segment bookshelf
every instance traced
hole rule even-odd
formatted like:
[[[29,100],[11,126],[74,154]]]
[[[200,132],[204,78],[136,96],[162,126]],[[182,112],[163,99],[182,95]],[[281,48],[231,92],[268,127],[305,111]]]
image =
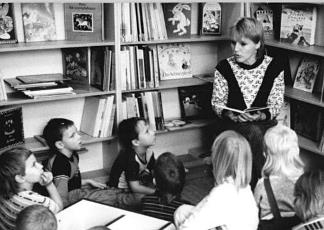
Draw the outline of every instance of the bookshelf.
[[[321,24],[323,19],[324,5],[320,3],[313,2],[309,3],[305,1],[303,3],[314,5],[317,9],[317,19],[315,33],[315,44],[310,46],[302,46],[289,44],[279,41],[280,27],[280,22],[279,25],[274,22],[274,38],[267,39],[265,42],[266,47],[270,55],[287,55],[289,61],[291,73],[292,81],[294,81],[299,63],[303,56],[308,55],[313,56],[320,59],[320,69],[315,82],[315,86],[313,92],[311,93],[300,90],[287,85],[285,91],[285,98],[292,103],[304,103],[308,105],[314,105],[321,114],[324,107],[324,93],[323,76],[324,70],[322,66],[324,59],[324,49],[323,44],[324,38]],[[324,156],[324,152],[321,151],[320,144],[321,141],[314,141],[306,137],[299,133],[298,135],[300,148],[302,149],[318,155]],[[269,5],[273,11],[273,20],[280,18],[281,11],[280,11],[282,4],[295,4],[293,3],[270,3]],[[249,8],[255,3],[245,3],[246,15],[250,16]]]
[[[121,42],[121,28],[122,2],[104,3],[106,15],[104,19],[112,22],[106,27],[105,34],[110,40],[96,41],[70,41],[64,40],[37,42],[20,42],[13,44],[0,44],[0,69],[6,78],[12,78],[19,75],[50,73],[62,73],[62,54],[61,49],[68,48],[91,47],[110,47],[115,53],[114,61],[115,79],[115,90],[109,91],[102,91],[92,87],[84,87],[72,86],[77,94],[51,97],[39,99],[29,99],[7,87],[8,101],[0,101],[0,107],[15,106],[22,106],[25,137],[25,146],[33,151],[41,159],[46,158],[47,147],[38,142],[33,136],[41,134],[42,129],[50,118],[57,117],[63,117],[73,120],[78,128],[80,128],[83,107],[86,98],[91,97],[115,95],[117,124],[123,119],[121,104],[123,95],[130,93],[157,90],[162,93],[163,108],[165,120],[180,118],[180,111],[177,87],[200,85],[207,84],[196,78],[178,80],[160,81],[159,87],[145,89],[121,90],[121,74],[119,70],[121,63],[121,49],[125,46],[152,45],[175,43],[185,43],[192,47],[193,75],[198,76],[212,75],[215,66],[219,59],[224,58],[222,53],[224,44],[228,45],[229,36],[227,29],[243,12],[243,3],[235,3],[227,2],[222,3],[222,35],[218,36],[199,35],[199,27],[198,23],[199,9],[197,2],[192,3],[192,15],[191,36],[187,38],[130,42]],[[157,137],[156,152],[170,151],[180,155],[188,153],[190,149],[205,145],[204,139],[210,139],[210,126],[215,124],[215,120],[196,120],[187,125],[169,130],[157,131]],[[113,135],[105,138],[96,138],[83,134],[82,139],[88,152],[80,154],[80,169],[84,172],[109,169],[118,152],[117,138]]]

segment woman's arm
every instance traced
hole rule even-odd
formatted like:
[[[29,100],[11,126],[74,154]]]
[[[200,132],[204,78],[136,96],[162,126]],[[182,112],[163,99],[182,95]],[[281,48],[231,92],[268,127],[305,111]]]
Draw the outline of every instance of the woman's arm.
[[[213,90],[211,102],[213,110],[214,110],[219,117],[223,117],[222,116],[223,109],[216,106],[217,105],[226,106],[228,98],[228,85],[226,80],[225,79],[218,70],[215,70],[213,88]]]
[[[271,90],[267,101],[267,105],[270,107],[269,110],[271,118],[269,119],[272,119],[276,117],[279,114],[283,104],[284,100],[285,83],[284,82],[284,71],[283,71],[275,78],[273,86]]]

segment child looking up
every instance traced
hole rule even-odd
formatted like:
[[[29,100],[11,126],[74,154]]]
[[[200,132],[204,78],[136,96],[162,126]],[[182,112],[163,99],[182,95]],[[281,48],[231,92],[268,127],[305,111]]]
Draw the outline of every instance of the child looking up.
[[[152,171],[155,161],[153,152],[149,148],[155,144],[155,133],[149,126],[145,120],[141,118],[134,117],[122,121],[119,125],[118,130],[118,136],[122,149],[115,161],[112,167],[108,184],[109,186],[121,188],[125,190],[129,190],[134,193],[147,194],[153,194],[156,190],[152,186],[153,182]]]
[[[43,131],[43,135],[49,146],[52,155],[47,163],[47,167],[53,174],[54,178],[54,182],[63,201],[65,207],[70,204],[74,203],[83,198],[87,198],[91,200],[99,201],[103,203],[116,206],[117,205],[116,190],[106,190],[106,185],[90,179],[86,180],[81,179],[81,176],[79,168],[79,157],[77,151],[81,149],[81,138],[72,120],[61,118],[52,118],[47,124]],[[81,186],[88,186],[87,188]]]
[[[47,208],[41,205],[31,205],[22,210],[18,215],[16,223],[16,230],[57,230],[57,221],[55,215]]]
[[[282,217],[291,217],[295,215],[294,206],[293,204],[294,198],[293,192],[296,181],[303,172],[303,163],[299,156],[299,151],[298,138],[294,130],[282,125],[278,125],[271,128],[266,132],[264,137],[266,161],[262,169],[262,173],[263,177],[258,182],[254,192],[255,199],[259,207],[259,218],[265,220],[274,218],[273,217],[264,184],[264,178],[269,178],[273,192],[277,202],[280,213]]]
[[[181,194],[185,181],[185,170],[182,162],[176,158],[173,154],[169,152],[165,152],[159,156],[155,164],[154,170],[153,172],[157,190],[156,190],[155,194],[147,195],[142,198],[142,212],[146,215],[162,219],[173,222],[173,216],[176,209],[181,205],[189,202],[181,200]]]
[[[0,230],[15,230],[15,223],[17,216],[24,208],[35,204],[39,204],[49,208],[52,212],[56,213],[62,209],[63,207],[62,201],[56,188],[52,181],[53,177],[50,172],[44,172],[43,167],[40,163],[37,162],[35,157],[29,150],[22,148],[15,148],[5,152],[0,155]],[[34,183],[38,183],[46,188],[50,197],[46,197],[32,191]]]
[[[206,197],[195,206],[185,205],[180,206],[176,211],[174,217],[176,226],[178,230],[189,229],[195,230],[199,229],[203,230],[212,229],[219,227],[224,227],[229,230],[256,230],[258,225],[258,210],[249,184],[251,179],[252,157],[250,146],[247,140],[240,134],[232,130],[228,130],[221,133],[215,140],[212,146],[212,157],[213,173],[215,181],[215,186]]]

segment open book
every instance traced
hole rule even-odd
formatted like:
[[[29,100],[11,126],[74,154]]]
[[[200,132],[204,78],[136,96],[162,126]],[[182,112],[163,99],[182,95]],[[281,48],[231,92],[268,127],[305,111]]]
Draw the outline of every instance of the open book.
[[[260,111],[265,110],[269,108],[269,106],[261,107],[252,107],[242,110],[234,108],[229,107],[222,105],[215,105],[216,107],[232,111],[238,113],[248,113]]]

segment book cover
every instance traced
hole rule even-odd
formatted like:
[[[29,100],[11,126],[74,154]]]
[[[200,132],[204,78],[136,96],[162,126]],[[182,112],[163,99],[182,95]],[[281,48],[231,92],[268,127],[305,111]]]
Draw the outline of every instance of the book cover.
[[[103,36],[103,7],[101,3],[64,3],[64,14],[65,22],[66,40],[72,40],[93,41],[101,41]]]
[[[307,46],[314,45],[317,13],[316,7],[312,5],[304,4],[283,4],[282,6],[280,34],[280,41],[292,44],[293,45]]]
[[[63,75],[60,73],[55,73],[53,74],[44,74],[28,75],[24,75],[15,77],[23,83],[28,84],[40,83],[49,82],[57,82],[62,81],[67,79],[63,79]]]
[[[210,118],[214,116],[214,114],[211,106],[210,99],[212,95],[212,84],[206,84],[204,85],[184,87],[178,87],[179,100],[181,112],[181,116],[183,120],[187,120],[200,119]]]
[[[72,48],[62,49],[63,65],[63,72],[64,78],[69,78],[74,83],[80,84],[83,85],[89,85],[89,63],[88,48],[86,47],[83,47],[79,48]]]
[[[21,3],[22,15],[24,32],[25,40],[26,42],[43,41],[56,40],[56,35],[55,14],[54,7],[53,3]]]
[[[314,87],[314,85],[319,69],[320,64],[320,60],[319,59],[312,56],[305,56],[301,61],[298,67],[293,87],[308,92],[312,92]]]
[[[200,6],[200,27],[201,27],[200,31],[202,35],[220,35],[221,33],[221,5],[218,3],[201,3]]]
[[[253,7],[251,7],[251,13],[257,20],[261,22],[263,27],[265,39],[273,39],[274,37],[274,27],[273,20],[274,16],[273,15],[273,11],[270,5],[261,3],[253,3]]]
[[[0,44],[9,43],[15,43],[17,42],[16,31],[16,27],[14,14],[13,5],[12,3],[0,3]]]
[[[102,47],[92,47],[90,48],[91,52],[91,56],[90,81],[90,85],[91,85],[101,90],[104,90],[104,82],[105,74],[104,70],[107,59],[106,61],[105,56],[105,49]]]
[[[0,110],[0,149],[2,150],[12,146],[18,145],[24,143],[24,133],[22,115],[22,108],[20,107],[13,107],[9,108],[5,108]]]
[[[190,78],[192,77],[191,54],[191,50],[189,44],[184,44],[179,43],[175,44],[168,44],[158,45],[158,59],[160,74],[160,80],[170,80],[175,79]]]
[[[163,9],[165,20],[166,27],[167,31],[167,37],[170,38],[179,38],[190,37],[191,33],[191,13],[192,9],[191,7],[191,3],[164,3],[163,5]]]

